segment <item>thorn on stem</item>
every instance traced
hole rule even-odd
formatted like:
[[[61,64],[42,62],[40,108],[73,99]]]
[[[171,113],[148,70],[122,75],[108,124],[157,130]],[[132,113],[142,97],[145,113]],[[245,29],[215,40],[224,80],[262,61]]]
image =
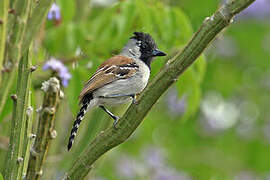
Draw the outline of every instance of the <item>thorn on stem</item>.
[[[32,132],[29,137],[31,139],[32,139],[36,138],[36,134],[32,134]]]
[[[15,12],[15,9],[11,8],[13,9],[9,9],[8,13],[13,14],[15,14],[16,10]]]
[[[33,111],[33,107],[29,106],[26,111],[27,116],[30,117]]]
[[[53,107],[46,107],[45,109],[44,107],[44,112],[46,112],[51,115],[53,115],[55,112],[55,108]]]
[[[64,93],[61,89],[60,92],[60,96],[59,94],[60,99],[64,99]]]
[[[18,95],[14,94],[12,96],[11,94],[11,98],[13,101],[17,101],[17,96]]]
[[[37,66],[31,66],[30,69],[31,72],[34,72],[37,68]]]
[[[41,176],[43,173],[43,171],[41,170],[37,172],[36,171],[36,175]]]
[[[37,111],[35,112],[40,113],[42,110],[42,106],[41,106],[35,110]]]
[[[55,139],[57,136],[57,131],[56,130],[52,130],[51,129],[50,134],[51,139]]]
[[[0,25],[4,24],[3,23],[3,20],[0,19]]]
[[[30,154],[34,157],[37,157],[38,155],[38,153],[33,149],[35,148],[31,148],[30,150]]]
[[[17,162],[19,163],[23,162],[23,158],[22,157],[18,157]]]
[[[204,21],[204,23],[205,23],[210,20],[210,17],[206,17]]]

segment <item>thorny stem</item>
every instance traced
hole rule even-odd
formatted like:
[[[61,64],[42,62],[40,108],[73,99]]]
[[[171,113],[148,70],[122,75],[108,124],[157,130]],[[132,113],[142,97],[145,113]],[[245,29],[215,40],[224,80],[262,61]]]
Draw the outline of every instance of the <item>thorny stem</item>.
[[[31,153],[30,155],[28,168],[26,178],[28,180],[36,180],[40,179],[41,176],[43,171],[42,172],[42,167],[48,151],[50,143],[50,141],[56,137],[56,131],[54,130],[55,124],[55,115],[56,109],[58,105],[60,96],[60,84],[58,79],[54,77],[47,81],[42,84],[42,89],[45,93],[42,107],[39,111],[40,115],[39,118],[36,138],[33,146],[30,151]]]
[[[20,39],[20,43],[15,43],[16,50],[21,50],[18,52],[12,49],[12,52],[8,53],[6,47],[5,63],[5,68],[8,71],[1,72],[2,84],[0,80],[0,114],[2,113],[5,103],[7,99],[5,98],[7,97],[14,79],[17,68],[17,63],[16,56],[18,58],[27,51],[31,43],[41,26],[53,1],[54,0],[29,1],[31,0],[16,0],[11,2],[13,5],[15,12],[8,16],[12,18],[9,19],[9,24],[8,28],[9,36],[10,37],[16,36]],[[20,32],[15,29],[22,29],[19,25],[12,27],[14,23],[12,25],[14,14],[18,15],[18,12],[23,12],[29,15],[31,11],[22,11],[24,6],[15,5],[18,3],[28,3],[32,2],[33,9],[31,15],[28,20],[19,18],[16,19],[23,20],[22,23],[26,23],[22,36],[17,36],[13,33]],[[9,62],[10,57],[16,57],[11,62]],[[5,43],[8,44],[8,42]]]
[[[210,17],[206,18],[199,30],[195,33],[193,37],[183,50],[166,64],[153,80],[146,88],[139,98],[138,103],[131,105],[117,125],[117,129],[113,128],[110,128],[99,134],[85,150],[75,161],[72,168],[66,173],[63,179],[70,179],[74,180],[83,179],[91,169],[96,160],[100,158],[106,152],[127,140],[127,139],[135,130],[139,125],[155,103],[159,98],[175,81],[198,57],[219,32],[231,23],[234,16],[256,0],[229,0],[218,10]]]
[[[22,49],[22,53],[26,51],[29,48],[30,44],[39,30],[41,26],[44,21],[47,14],[53,2],[53,0],[39,0],[35,5],[34,3],[34,8],[30,18],[28,20],[25,35],[23,38]]]
[[[29,103],[29,93],[31,72],[30,67],[30,59],[27,52],[21,59],[20,61],[18,74],[17,87],[16,96],[13,96],[14,105],[11,126],[11,131],[9,147],[7,159],[7,164],[4,176],[6,180],[7,179],[22,179],[22,171],[24,162],[25,154],[24,138],[27,115],[27,110]]]
[[[18,0],[13,3],[15,11],[16,12],[10,15],[9,15],[7,34],[6,36],[5,55],[4,61],[2,65],[5,70],[0,72],[1,74],[2,81],[0,85],[0,115],[2,111],[5,103],[8,96],[8,93],[15,76],[17,70],[17,66],[22,54],[21,52],[22,38],[24,34],[26,25],[27,19],[28,18],[30,9],[31,1],[25,0]]]
[[[8,8],[9,4],[8,6],[9,1],[7,0],[4,0],[0,1],[0,74],[2,70],[2,68],[4,57],[5,46],[6,36],[7,20]],[[0,85],[1,83],[1,77],[0,79]]]
[[[28,105],[26,111],[26,121],[24,139],[24,149],[23,153],[24,161],[22,173],[22,176],[25,177],[26,175],[28,165],[29,161],[30,152],[30,148],[32,144],[34,139],[35,139],[35,134],[32,134],[32,128],[33,110],[33,106],[32,108],[30,101],[31,103],[31,92],[29,92],[29,96]]]

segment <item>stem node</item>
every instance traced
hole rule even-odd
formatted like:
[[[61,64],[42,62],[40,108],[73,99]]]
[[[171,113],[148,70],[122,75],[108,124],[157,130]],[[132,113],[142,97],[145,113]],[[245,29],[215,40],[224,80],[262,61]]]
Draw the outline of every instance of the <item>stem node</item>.
[[[22,163],[23,161],[23,157],[18,157],[17,161],[18,163]]]
[[[18,95],[14,94],[12,96],[11,94],[11,98],[13,101],[17,101],[17,96]]]
[[[37,66],[31,66],[30,69],[31,72],[34,72],[37,68]]]

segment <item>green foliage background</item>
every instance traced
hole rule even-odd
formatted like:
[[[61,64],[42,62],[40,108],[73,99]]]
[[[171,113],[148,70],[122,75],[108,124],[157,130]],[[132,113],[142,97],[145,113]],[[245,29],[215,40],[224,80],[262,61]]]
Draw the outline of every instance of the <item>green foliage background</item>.
[[[270,51],[262,47],[263,42],[270,31],[269,21],[252,19],[248,20],[238,18],[234,24],[224,31],[207,51],[194,65],[185,72],[170,91],[160,99],[131,138],[125,143],[111,151],[98,161],[88,179],[154,179],[157,173],[155,167],[147,166],[147,160],[152,154],[143,153],[148,149],[152,149],[163,152],[157,156],[162,159],[162,169],[169,169],[179,175],[175,179],[182,177],[194,179],[233,179],[242,173],[263,179],[270,175],[270,136],[264,129],[270,124],[268,110],[270,99],[269,95],[270,65],[269,61]],[[101,6],[85,4],[81,6],[89,6],[90,12],[85,15],[81,16],[80,7],[72,0],[59,0],[55,2],[61,7],[61,21],[49,20],[45,23],[34,44],[33,64],[39,65],[39,69],[33,74],[32,101],[36,110],[40,105],[42,97],[40,89],[41,82],[49,78],[52,73],[43,71],[42,67],[46,60],[52,56],[63,61],[73,75],[67,88],[63,88],[66,97],[60,104],[56,121],[57,139],[52,143],[44,172],[43,179],[58,179],[67,170],[78,155],[96,135],[100,131],[111,125],[112,121],[99,109],[89,112],[81,126],[77,140],[71,152],[66,151],[67,140],[72,122],[79,108],[77,98],[83,84],[94,72],[99,64],[114,54],[118,53],[134,31],[142,31],[150,33],[156,40],[159,48],[170,55],[166,58],[157,58],[152,65],[152,78],[157,73],[167,60],[179,51],[188,41],[194,32],[207,16],[211,15],[219,5],[219,1],[207,0],[203,1],[189,0],[178,1],[174,0],[126,0],[106,6]],[[247,110],[241,111],[237,122],[228,128],[212,132],[204,129],[201,103],[210,92],[214,92],[222,97],[226,101],[234,103],[237,109],[241,109],[243,103],[249,104]],[[9,123],[11,116],[12,104],[10,99],[6,104],[4,111],[0,116],[0,133],[3,140],[8,136]],[[176,89],[178,99],[184,99],[185,104],[184,113],[176,113],[170,110],[168,103],[169,95]],[[255,117],[252,123],[252,130],[247,131],[247,136],[239,136],[238,131],[246,116]],[[225,45],[216,45],[227,37],[233,39],[235,53],[227,57]],[[127,176],[119,171],[119,167],[126,168],[121,164],[122,160],[127,160],[133,165],[126,170],[132,175]],[[6,149],[0,147],[0,173],[5,167],[4,161]],[[127,106],[112,109],[117,114],[123,114]],[[225,55],[220,53],[218,48],[225,49]],[[82,53],[79,55],[75,52],[80,48]],[[268,40],[266,46],[270,46],[270,40]]]

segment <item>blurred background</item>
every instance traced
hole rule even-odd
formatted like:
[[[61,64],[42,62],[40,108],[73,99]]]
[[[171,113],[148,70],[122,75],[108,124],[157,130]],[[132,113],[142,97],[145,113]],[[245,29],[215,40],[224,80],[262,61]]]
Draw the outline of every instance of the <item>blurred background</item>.
[[[217,37],[201,56],[159,100],[148,115],[127,142],[110,151],[97,161],[93,169],[86,179],[94,180],[145,180],[189,180],[196,179],[209,180],[224,179],[247,180],[259,179],[270,180],[270,95],[270,0],[258,0],[239,15],[235,17],[234,22]],[[42,104],[43,94],[40,88],[42,82],[51,76],[57,75],[61,81],[65,97],[61,102],[58,109],[56,120],[57,137],[51,144],[42,179],[58,179],[69,169],[76,158],[98,133],[112,125],[112,120],[102,110],[96,109],[88,113],[81,126],[74,147],[68,154],[66,148],[68,138],[73,121],[78,110],[78,95],[83,85],[95,71],[99,64],[111,56],[118,53],[135,30],[150,33],[157,42],[159,49],[168,53],[168,57],[158,58],[153,62],[151,78],[155,76],[168,59],[181,50],[201,24],[206,17],[211,15],[224,2],[213,0],[118,0],[56,0],[48,14],[47,19],[39,33],[33,46],[33,64],[38,66],[32,77],[32,101],[35,111]],[[0,116],[0,171],[3,172],[8,144],[9,124],[11,117],[12,103],[10,99],[6,104],[3,112]],[[129,105],[109,109],[121,116]],[[38,120],[38,114],[34,113],[34,120]],[[10,94],[15,92],[15,86]]]

